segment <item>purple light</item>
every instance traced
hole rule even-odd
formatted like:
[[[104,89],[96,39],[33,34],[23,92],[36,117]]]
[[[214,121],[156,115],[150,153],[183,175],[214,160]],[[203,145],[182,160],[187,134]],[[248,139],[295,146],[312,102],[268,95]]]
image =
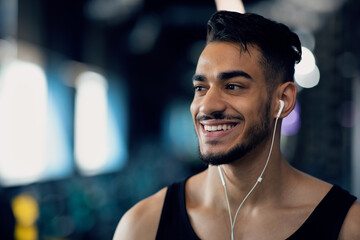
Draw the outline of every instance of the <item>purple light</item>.
[[[300,116],[300,106],[298,102],[297,101],[295,107],[293,110],[288,116],[283,119],[282,123],[281,134],[287,136],[291,136],[297,134],[299,130],[301,125]]]

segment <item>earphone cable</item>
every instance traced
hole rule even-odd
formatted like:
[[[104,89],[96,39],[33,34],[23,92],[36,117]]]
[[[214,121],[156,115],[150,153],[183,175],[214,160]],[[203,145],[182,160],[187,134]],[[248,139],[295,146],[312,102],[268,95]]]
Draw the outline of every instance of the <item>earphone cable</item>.
[[[239,206],[233,220],[231,214],[231,210],[228,197],[227,190],[225,182],[225,178],[223,177],[222,170],[220,164],[218,167],[219,173],[222,180],[225,193],[226,200],[227,202],[229,215],[230,219],[231,229],[231,240],[234,240],[234,230],[236,219],[240,210],[242,206],[246,200],[250,195],[258,184],[262,181],[262,177],[268,165],[272,151],[277,127],[278,117],[277,117],[275,121],[275,124],[272,139],[270,148],[266,163],[259,177],[256,182],[253,186],[252,188],[245,197]]]

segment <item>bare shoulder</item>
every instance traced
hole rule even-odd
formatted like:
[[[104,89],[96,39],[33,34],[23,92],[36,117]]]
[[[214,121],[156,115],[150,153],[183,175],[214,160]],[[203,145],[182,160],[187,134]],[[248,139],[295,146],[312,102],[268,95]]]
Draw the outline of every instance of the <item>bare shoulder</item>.
[[[339,239],[342,240],[355,240],[360,239],[360,202],[356,201],[351,207],[344,221],[340,234]]]
[[[164,188],[152,196],[151,196],[139,202],[123,215],[118,225],[114,235],[113,240],[120,240],[127,239],[125,240],[138,239],[155,239],[160,218],[163,204],[167,189],[168,188]]]
[[[290,187],[297,190],[297,193],[303,196],[306,196],[306,199],[310,201],[308,202],[316,205],[315,206],[320,202],[329,191],[332,187],[332,184],[330,184],[322,180],[305,173],[295,169],[295,178],[293,178]],[[299,198],[303,200],[305,199]],[[295,188],[293,187],[296,186]]]
[[[339,237],[339,240],[356,240],[360,239],[360,202],[356,201],[349,210],[345,219],[342,226]],[[317,196],[322,198],[330,189],[332,185],[328,183],[318,179],[306,174],[301,173],[305,188],[308,192],[307,191],[307,196]]]

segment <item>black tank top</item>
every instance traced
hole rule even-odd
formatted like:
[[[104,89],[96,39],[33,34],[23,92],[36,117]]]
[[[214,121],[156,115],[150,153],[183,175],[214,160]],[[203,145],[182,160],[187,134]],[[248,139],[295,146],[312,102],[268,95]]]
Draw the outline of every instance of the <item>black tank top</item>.
[[[330,240],[337,240],[342,225],[348,211],[356,199],[356,198],[338,186],[334,185],[299,229],[287,239],[292,240],[306,239],[309,240],[314,239],[319,240],[323,239]],[[194,231],[191,225],[186,211],[185,198],[185,181],[172,184],[168,188],[165,198],[157,233],[156,240],[169,240],[167,239],[178,240],[182,239],[191,240],[198,240],[199,238]]]

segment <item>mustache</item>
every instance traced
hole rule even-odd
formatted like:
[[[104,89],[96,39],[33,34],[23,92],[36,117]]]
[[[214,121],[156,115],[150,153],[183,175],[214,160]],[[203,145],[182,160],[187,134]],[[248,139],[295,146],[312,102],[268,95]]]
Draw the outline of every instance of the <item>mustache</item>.
[[[244,117],[241,115],[238,116],[226,115],[222,113],[214,113],[210,115],[201,115],[196,117],[197,122],[198,121],[211,120],[230,120],[228,121],[235,120],[244,120]]]

